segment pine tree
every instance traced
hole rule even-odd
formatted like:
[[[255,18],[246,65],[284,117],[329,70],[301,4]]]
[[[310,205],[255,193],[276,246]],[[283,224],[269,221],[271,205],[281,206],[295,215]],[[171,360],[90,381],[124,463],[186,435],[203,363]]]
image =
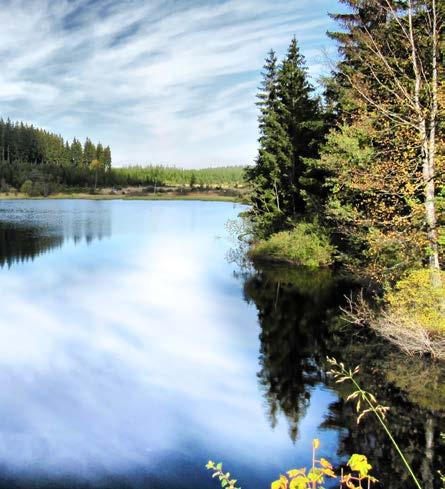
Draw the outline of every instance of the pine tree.
[[[77,168],[81,167],[83,163],[83,150],[81,142],[74,138],[70,148],[71,150],[71,161],[73,166]]]
[[[287,54],[282,64],[278,78],[278,96],[281,102],[281,115],[282,123],[286,128],[292,147],[292,151],[286,165],[281,169],[282,185],[286,197],[284,213],[294,219],[308,214],[309,209],[307,205],[308,199],[314,185],[314,179],[322,178],[322,173],[316,174],[312,172],[310,159],[318,157],[319,147],[324,135],[324,123],[321,114],[319,100],[311,96],[314,90],[309,81],[304,56],[301,55],[295,36],[291,42]]]
[[[100,142],[97,144],[96,151],[96,159],[102,164],[100,165],[104,165],[104,149],[101,143]]]
[[[83,154],[83,164],[85,168],[89,168],[89,167],[91,163],[96,157],[96,150],[95,146],[91,141],[89,138],[86,138],[84,145]]]
[[[259,150],[255,165],[246,171],[246,177],[252,186],[251,199],[252,206],[251,217],[259,235],[267,235],[280,225],[285,217],[282,207],[285,196],[281,187],[281,169],[290,165],[291,144],[286,129],[283,125],[280,113],[282,113],[281,102],[278,96],[278,71],[276,53],[272,49],[265,61],[263,77],[258,95],[257,105],[260,109],[259,122]]]
[[[309,82],[304,59],[294,38],[291,42],[286,56],[281,65],[277,67],[277,61],[274,51],[270,52],[264,65],[263,78],[258,96],[259,116],[260,146],[255,166],[248,170],[247,177],[253,188],[251,198],[253,206],[251,214],[255,223],[260,223],[261,232],[256,228],[257,234],[267,235],[275,231],[290,227],[299,220],[311,218],[314,211],[314,201],[320,198],[324,172],[315,168],[312,160],[318,156],[319,147],[324,135],[324,122],[321,114],[319,101],[312,96],[313,88]]]

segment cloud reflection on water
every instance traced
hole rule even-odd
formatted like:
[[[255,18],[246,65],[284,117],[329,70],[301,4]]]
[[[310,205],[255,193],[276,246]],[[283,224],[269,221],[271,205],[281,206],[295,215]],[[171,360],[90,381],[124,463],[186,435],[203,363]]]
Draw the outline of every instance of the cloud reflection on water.
[[[256,379],[258,368],[258,329],[255,309],[243,301],[241,287],[231,273],[232,267],[223,260],[228,242],[214,237],[223,232],[225,222],[240,210],[228,204],[156,202],[110,202],[98,207],[94,203],[47,203],[53,210],[43,219],[50,223],[62,222],[64,237],[82,234],[69,232],[63,213],[75,222],[83,219],[76,212],[90,211],[89,235],[94,237],[94,229],[104,227],[101,219],[108,221],[109,239],[74,242],[65,239],[63,247],[1,272],[2,311],[0,321],[0,463],[5,473],[33,477],[37,474],[52,479],[68,476],[89,480],[141,470],[152,472],[168,457],[170,464],[189,462],[200,472],[207,457],[219,457],[242,466],[278,465],[280,469],[308,447],[292,447],[283,424],[271,431],[266,418]],[[316,408],[308,410],[303,438],[305,446],[316,431],[320,414],[335,397],[327,391],[317,390],[314,394]]]

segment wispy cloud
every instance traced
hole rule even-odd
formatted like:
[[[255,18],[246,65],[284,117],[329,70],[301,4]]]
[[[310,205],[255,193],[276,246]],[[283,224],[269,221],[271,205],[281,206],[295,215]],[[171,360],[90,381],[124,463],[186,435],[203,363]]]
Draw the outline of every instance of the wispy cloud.
[[[67,138],[88,136],[111,145],[115,164],[158,162],[190,166],[214,164],[250,163],[255,154],[257,133],[256,126],[255,94],[264,57],[271,46],[283,55],[291,37],[295,34],[307,59],[310,72],[314,79],[324,70],[322,48],[330,48],[325,32],[331,25],[326,11],[336,9],[336,0],[222,0],[142,1],[138,0],[4,0],[0,15],[0,60],[3,68],[0,74],[0,112],[2,116],[27,121],[60,133]]]

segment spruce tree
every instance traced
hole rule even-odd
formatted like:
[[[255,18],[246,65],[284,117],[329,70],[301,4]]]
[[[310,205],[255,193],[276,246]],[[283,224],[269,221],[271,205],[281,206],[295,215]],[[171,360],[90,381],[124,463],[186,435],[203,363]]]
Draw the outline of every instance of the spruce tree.
[[[79,168],[82,166],[83,158],[83,150],[81,142],[74,138],[72,143],[71,146],[71,162],[74,167]]]
[[[285,217],[283,210],[284,201],[286,197],[281,186],[281,170],[290,164],[291,145],[287,131],[283,125],[281,116],[283,112],[278,94],[278,71],[276,54],[272,49],[266,58],[263,70],[263,79],[260,86],[257,105],[260,109],[259,122],[259,151],[254,166],[246,170],[246,176],[252,187],[251,198],[252,207],[251,216],[258,235],[266,235],[279,227]]]
[[[324,135],[324,123],[321,114],[318,99],[312,96],[314,89],[309,82],[304,56],[301,54],[295,37],[291,41],[286,57],[281,66],[278,77],[278,96],[280,100],[280,117],[283,125],[286,129],[292,148],[290,154],[281,170],[281,185],[286,196],[284,212],[293,219],[304,216],[306,217],[309,210],[307,204],[312,187],[315,187],[313,179],[322,178],[322,174],[315,175],[312,171],[310,159],[317,158],[319,147]]]
[[[95,146],[88,137],[86,140],[84,144],[83,155],[83,164],[85,168],[89,168],[89,167],[91,163],[96,157],[96,150]]]
[[[100,162],[103,167],[104,165],[104,149],[101,143],[100,142],[97,144],[96,151],[96,159]]]

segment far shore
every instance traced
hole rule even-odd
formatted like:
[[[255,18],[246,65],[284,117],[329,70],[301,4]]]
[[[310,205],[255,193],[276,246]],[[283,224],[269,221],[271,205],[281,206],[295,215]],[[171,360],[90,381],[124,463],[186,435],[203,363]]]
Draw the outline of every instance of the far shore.
[[[170,192],[148,193],[134,192],[124,193],[120,192],[112,193],[105,193],[99,190],[95,193],[81,192],[63,192],[51,194],[47,196],[31,196],[20,192],[16,193],[0,193],[0,200],[20,200],[24,199],[31,200],[51,200],[72,199],[95,200],[183,200],[206,201],[215,201],[239,203],[243,202],[242,195],[225,194],[225,192],[212,191],[186,192]]]

